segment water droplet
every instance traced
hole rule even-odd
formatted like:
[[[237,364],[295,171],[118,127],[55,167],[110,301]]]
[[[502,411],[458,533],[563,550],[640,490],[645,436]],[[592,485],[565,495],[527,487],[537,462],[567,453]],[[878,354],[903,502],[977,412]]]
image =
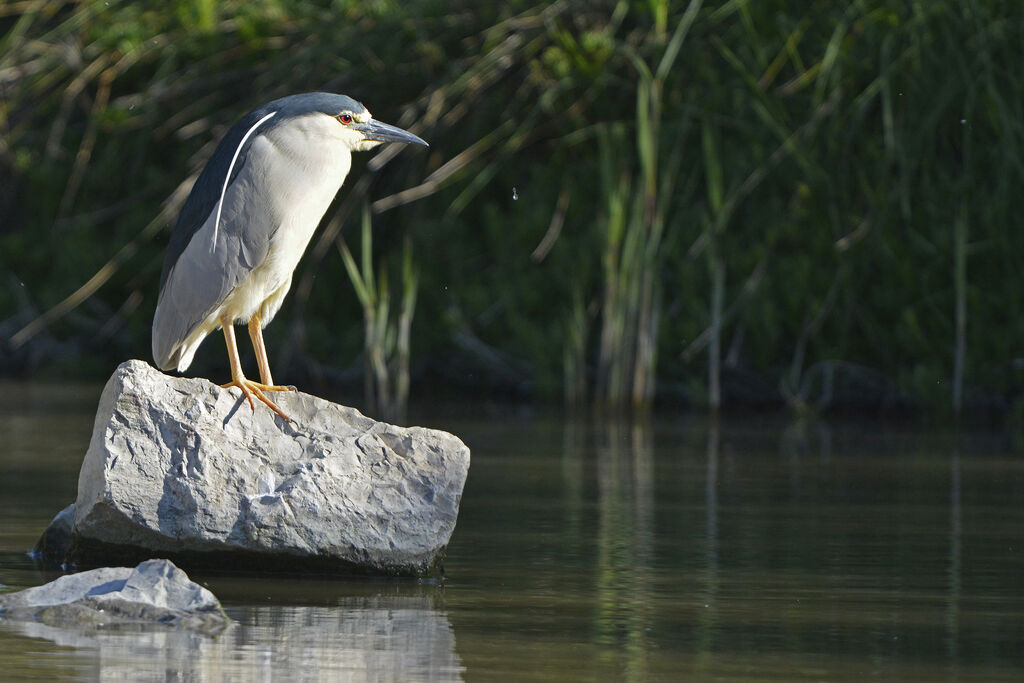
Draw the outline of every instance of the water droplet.
[[[514,186],[512,189],[512,197],[513,201],[519,200],[518,199],[517,189]]]
[[[967,123],[966,119],[961,119],[960,122],[961,125],[965,125]]]

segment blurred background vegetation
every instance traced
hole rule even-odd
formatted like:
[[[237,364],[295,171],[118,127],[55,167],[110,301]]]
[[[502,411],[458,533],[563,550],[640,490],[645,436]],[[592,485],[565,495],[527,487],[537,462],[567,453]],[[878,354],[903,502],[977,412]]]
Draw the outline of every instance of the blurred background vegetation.
[[[1024,185],[1024,9],[1017,0],[804,0],[557,2],[215,0],[5,0],[0,10],[0,368],[7,376],[105,378],[125,358],[149,358],[149,332],[167,234],[194,179],[226,129],[248,110],[279,96],[311,90],[342,92],[365,102],[377,118],[411,129],[432,144],[425,152],[395,146],[361,157],[299,266],[290,298],[266,334],[275,376],[313,391],[364,387],[371,402],[408,393],[413,401],[440,396],[541,400],[603,406],[789,407],[798,412],[1024,415],[1024,239],[1014,198]],[[188,373],[227,380],[224,345],[211,337]]]

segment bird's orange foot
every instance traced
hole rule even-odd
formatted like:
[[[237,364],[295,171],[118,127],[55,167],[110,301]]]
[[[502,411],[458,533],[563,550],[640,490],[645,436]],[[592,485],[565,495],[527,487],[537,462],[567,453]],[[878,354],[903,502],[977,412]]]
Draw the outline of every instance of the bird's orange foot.
[[[274,385],[266,384],[249,380],[246,380],[250,385],[258,388],[262,391],[297,391],[296,387],[283,385]]]
[[[254,396],[282,418],[289,422],[294,422],[290,417],[265,396],[263,392],[268,391],[295,391],[295,388],[281,385],[268,385],[253,381],[243,377],[219,386],[223,388],[238,387],[249,403],[252,410],[255,411],[255,404],[253,400]]]

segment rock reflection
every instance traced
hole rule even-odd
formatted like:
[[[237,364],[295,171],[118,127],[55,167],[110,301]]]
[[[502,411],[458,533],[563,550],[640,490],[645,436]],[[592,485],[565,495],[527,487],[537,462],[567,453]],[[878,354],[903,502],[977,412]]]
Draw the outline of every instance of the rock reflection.
[[[217,637],[146,627],[88,630],[57,629],[37,623],[3,623],[4,629],[29,637],[48,640],[60,646],[78,649],[80,654],[95,652],[95,673],[100,680],[272,681],[366,680],[439,681],[461,680],[464,669],[456,653],[454,633],[445,613],[434,608],[434,600],[424,596],[377,596],[344,598],[333,606],[250,606],[226,608],[235,623]]]

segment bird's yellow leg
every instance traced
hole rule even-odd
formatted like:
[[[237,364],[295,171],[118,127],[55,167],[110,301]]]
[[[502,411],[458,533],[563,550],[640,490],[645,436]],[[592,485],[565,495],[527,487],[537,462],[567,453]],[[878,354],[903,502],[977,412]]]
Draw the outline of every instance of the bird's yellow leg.
[[[246,379],[243,374],[234,333],[233,322],[223,315],[220,320],[224,334],[228,351],[232,377],[232,381],[220,386],[225,389],[234,386],[238,387],[249,403],[252,410],[255,411],[254,396],[266,405],[277,414],[287,421],[292,422],[290,418],[263,394],[263,390],[268,389],[265,385]]]
[[[260,389],[264,391],[295,391],[294,387],[275,385],[271,373],[262,333],[262,321],[258,311],[252,317],[248,324],[248,331],[256,354],[261,380]]]

